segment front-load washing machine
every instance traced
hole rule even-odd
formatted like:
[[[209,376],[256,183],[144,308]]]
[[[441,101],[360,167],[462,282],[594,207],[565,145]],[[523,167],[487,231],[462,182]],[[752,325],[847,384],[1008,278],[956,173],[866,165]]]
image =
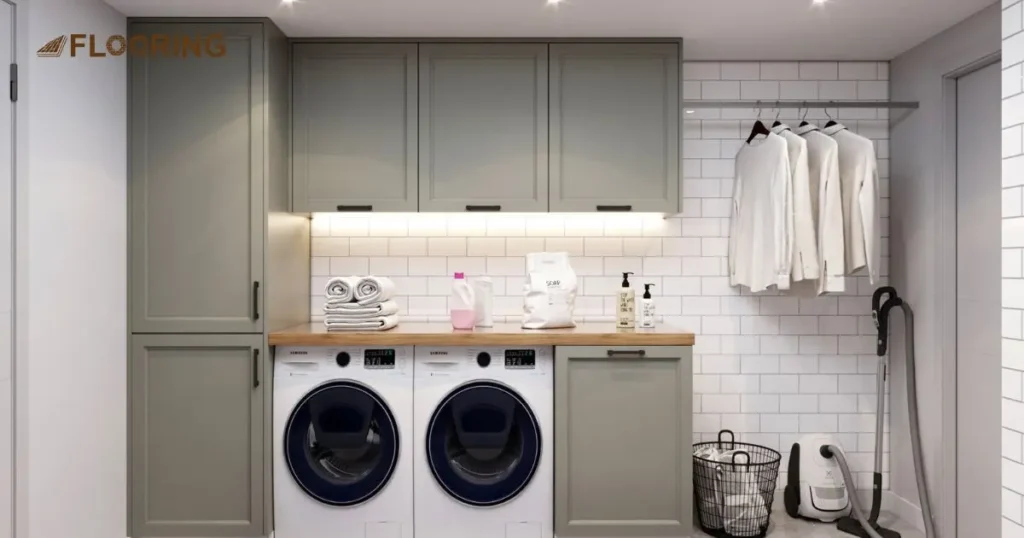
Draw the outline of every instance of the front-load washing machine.
[[[413,352],[412,347],[382,348],[347,348],[307,347],[277,349],[274,371],[274,513],[276,538],[412,538],[413,534]]]
[[[553,348],[429,348],[416,346],[415,393],[415,529],[417,538],[552,538],[553,534]]]

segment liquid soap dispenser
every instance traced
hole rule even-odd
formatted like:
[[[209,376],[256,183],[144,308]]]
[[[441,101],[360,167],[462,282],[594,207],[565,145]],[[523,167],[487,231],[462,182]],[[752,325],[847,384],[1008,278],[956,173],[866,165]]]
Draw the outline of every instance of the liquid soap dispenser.
[[[644,286],[645,288],[641,301],[641,328],[654,328],[655,324],[655,305],[649,289],[655,285],[647,282]]]
[[[617,328],[635,328],[635,291],[630,287],[628,276],[635,273],[630,272],[623,272],[623,276],[622,287],[618,293],[617,320]]]

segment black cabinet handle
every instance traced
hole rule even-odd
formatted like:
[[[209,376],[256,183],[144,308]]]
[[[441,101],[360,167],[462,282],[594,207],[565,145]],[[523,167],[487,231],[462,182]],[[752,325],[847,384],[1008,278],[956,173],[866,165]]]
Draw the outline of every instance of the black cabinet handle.
[[[373,205],[339,205],[335,208],[340,212],[369,212],[373,211]]]
[[[259,306],[259,282],[254,280],[252,290],[252,306],[253,312],[252,316],[254,321],[258,321],[260,319]]]
[[[259,373],[259,349],[253,349],[252,362],[253,388],[257,388],[260,386]]]
[[[646,354],[645,350],[620,351],[616,350],[608,350],[607,353],[608,357],[613,358],[618,357],[627,358],[625,357],[643,358]]]
[[[598,205],[596,207],[597,211],[614,212],[627,212],[632,211],[632,205]]]
[[[494,212],[501,211],[501,205],[466,205],[466,210],[471,212],[475,211]]]

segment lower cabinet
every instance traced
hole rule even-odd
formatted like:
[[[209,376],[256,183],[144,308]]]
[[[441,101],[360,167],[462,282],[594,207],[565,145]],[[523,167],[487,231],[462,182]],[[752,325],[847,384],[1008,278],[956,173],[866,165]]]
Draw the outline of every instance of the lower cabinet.
[[[266,357],[263,335],[153,334],[131,336],[130,402],[130,513],[131,534],[133,538],[170,536],[185,537],[261,536],[266,534],[264,510],[265,460],[264,401],[268,384],[263,381]]]
[[[578,537],[679,537],[692,535],[692,347],[556,347],[555,410],[555,534],[561,538]]]

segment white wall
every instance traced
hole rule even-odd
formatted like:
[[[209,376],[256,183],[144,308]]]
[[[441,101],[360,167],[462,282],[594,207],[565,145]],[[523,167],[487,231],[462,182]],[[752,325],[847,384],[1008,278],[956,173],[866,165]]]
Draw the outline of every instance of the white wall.
[[[995,5],[892,60],[891,69],[891,99],[920,101],[920,109],[892,116],[892,194],[894,211],[892,217],[892,280],[900,295],[911,305],[915,313],[917,376],[921,432],[929,494],[940,528],[946,528],[955,514],[955,495],[944,495],[944,479],[954,479],[955,451],[942,449],[955,441],[955,385],[944,387],[944,382],[955,381],[955,334],[955,311],[947,300],[955,291],[943,288],[941,276],[955,277],[955,221],[943,221],[944,216],[955,220],[955,172],[946,169],[948,149],[946,136],[955,125],[947,117],[944,76],[999,50],[998,33],[999,6]],[[915,504],[919,504],[910,445],[904,362],[904,328],[901,314],[894,317],[890,343],[893,371],[890,381],[892,400],[893,492]]]
[[[733,158],[750,130],[754,110],[699,109],[683,118],[682,213],[666,220],[660,216],[563,214],[541,215],[436,215],[424,214],[373,216],[315,215],[312,233],[312,316],[321,319],[322,290],[329,275],[374,274],[393,277],[399,288],[403,319],[446,321],[452,271],[495,278],[497,317],[520,321],[526,252],[545,250],[568,250],[582,286],[575,305],[579,320],[614,321],[614,299],[624,271],[634,271],[634,289],[653,281],[658,312],[668,323],[697,332],[694,397],[696,439],[709,439],[721,428],[734,429],[743,439],[781,449],[785,452],[802,433],[835,432],[849,453],[861,487],[870,487],[874,436],[875,360],[869,298],[873,290],[865,277],[849,277],[845,295],[822,298],[802,298],[775,294],[743,295],[728,285],[726,250],[733,181]],[[888,97],[888,64],[875,62],[684,63],[684,99],[884,99]],[[888,130],[886,109],[839,110],[839,115],[850,128],[876,141],[883,180],[883,217],[888,217]],[[808,119],[824,124],[825,115],[821,109],[810,111]],[[796,118],[797,110],[785,110],[782,118]],[[764,110],[764,118],[770,123],[775,111]],[[887,237],[888,219],[883,218],[883,235]]]
[[[63,58],[38,58],[33,54],[23,68],[22,107],[27,123],[27,173],[19,178],[19,295],[18,299],[19,435],[18,538],[114,538],[126,536],[126,71],[125,58],[70,58],[66,49]],[[98,0],[21,0],[19,6],[28,7],[28,45],[33,51],[58,35],[72,33],[125,34],[125,18]]]
[[[1022,68],[1024,62],[1024,5],[1020,0],[1004,1],[1002,16],[1003,54],[1002,58],[1003,72],[1003,198],[1002,202],[1003,288],[1002,332],[1003,340],[1003,405],[1002,409],[1003,439],[1002,445],[1003,467],[1003,538],[1024,538],[1024,453],[1022,446],[1024,435],[1024,405],[1022,393],[1022,373],[1024,369],[1024,264],[1021,259],[1024,254],[1024,151],[1021,144],[1024,133],[1024,94],[1022,90]]]

